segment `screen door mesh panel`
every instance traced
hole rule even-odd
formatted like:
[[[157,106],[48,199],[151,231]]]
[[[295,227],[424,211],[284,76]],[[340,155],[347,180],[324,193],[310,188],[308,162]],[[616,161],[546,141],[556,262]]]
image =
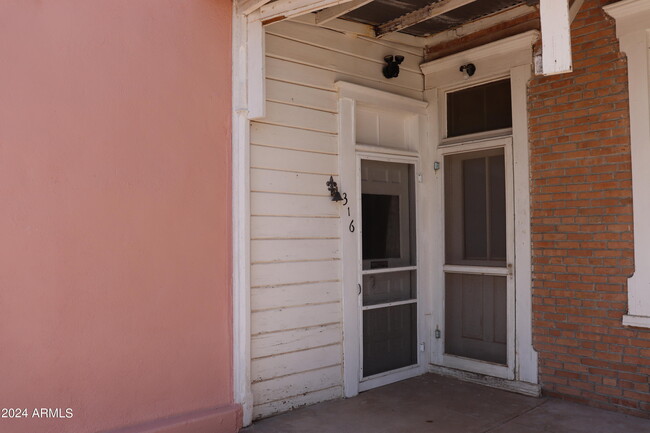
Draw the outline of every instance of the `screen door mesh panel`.
[[[416,304],[409,304],[363,311],[363,376],[366,377],[392,370],[412,365],[417,363],[416,341],[417,335],[417,309]]]
[[[454,155],[445,157],[445,253],[446,264],[484,266],[504,266],[506,259],[506,218],[505,167],[503,149],[495,150]]]

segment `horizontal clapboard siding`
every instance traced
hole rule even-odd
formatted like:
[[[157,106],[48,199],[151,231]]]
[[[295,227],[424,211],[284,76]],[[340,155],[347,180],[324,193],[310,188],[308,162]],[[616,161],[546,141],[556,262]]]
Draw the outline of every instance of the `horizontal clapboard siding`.
[[[297,408],[333,399],[340,398],[343,394],[343,385],[338,385],[323,389],[320,387],[314,387],[315,391],[297,395],[290,398],[284,398],[280,397],[274,401],[269,399],[264,403],[254,406],[254,416],[258,419],[284,412]],[[301,377],[296,376],[293,383],[299,384]],[[261,398],[259,394],[254,395]]]
[[[323,218],[293,217],[251,216],[251,236],[253,240],[266,239],[331,239],[338,238],[339,234],[339,223],[338,218]]]
[[[264,400],[269,401],[294,397],[306,393],[310,392],[314,389],[319,389],[333,387],[340,385],[342,379],[341,374],[342,373],[340,365],[335,365],[329,367],[321,368],[305,372],[300,372],[293,376],[278,378],[272,381],[266,381],[253,384],[253,392]]]
[[[340,303],[332,303],[312,305],[296,307],[286,307],[279,309],[255,311],[252,317],[251,329],[254,336],[260,334],[318,326],[326,324],[340,323],[341,315],[341,308]]]
[[[280,240],[253,240],[251,246],[251,260],[253,264],[262,263],[313,260],[333,260],[339,258],[339,244],[338,239],[304,240],[305,239],[282,239]]]
[[[342,396],[342,301],[339,214],[341,205],[331,201],[325,184],[331,175],[338,181],[338,97],[334,82],[342,80],[418,99],[423,95],[423,78],[418,68],[423,56],[414,55],[416,48],[405,51],[397,44],[365,38],[352,38],[342,33],[298,22],[284,21],[266,27],[267,116],[251,124],[250,136],[251,192],[251,340],[254,417],[260,418],[301,406]],[[387,80],[382,76],[383,56],[401,54],[406,56],[398,78]]]
[[[251,144],[284,149],[308,151],[334,155],[338,155],[338,149],[337,136],[332,134],[322,133],[297,129],[275,125],[272,125],[256,122],[251,124]]]
[[[317,347],[330,345],[340,342],[342,337],[342,329],[339,323],[325,325],[271,333],[261,334],[252,337],[252,355],[255,359],[304,350]]]

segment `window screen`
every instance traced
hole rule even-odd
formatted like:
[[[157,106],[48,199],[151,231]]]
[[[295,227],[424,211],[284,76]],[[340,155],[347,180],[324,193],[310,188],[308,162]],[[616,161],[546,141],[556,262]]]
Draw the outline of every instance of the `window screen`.
[[[447,136],[451,137],[512,127],[512,114],[510,80],[506,79],[454,92],[447,94]]]
[[[506,226],[505,163],[503,149],[464,153],[445,157],[445,226],[446,260],[447,264],[466,265],[503,266],[506,259]]]

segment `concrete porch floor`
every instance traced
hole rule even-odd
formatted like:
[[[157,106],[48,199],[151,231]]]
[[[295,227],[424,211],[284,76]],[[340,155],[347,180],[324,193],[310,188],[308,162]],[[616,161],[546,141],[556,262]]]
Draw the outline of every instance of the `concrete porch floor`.
[[[432,374],[422,376],[382,387],[361,394],[355,398],[325,402],[259,421],[252,426],[242,430],[241,433],[414,433],[423,432],[446,433],[650,433],[650,420],[643,419],[553,399],[528,397]]]

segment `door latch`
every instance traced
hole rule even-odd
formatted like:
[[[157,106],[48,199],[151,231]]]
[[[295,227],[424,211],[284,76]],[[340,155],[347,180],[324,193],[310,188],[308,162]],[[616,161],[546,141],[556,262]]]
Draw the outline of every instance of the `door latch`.
[[[513,267],[512,263],[508,263],[507,266],[507,268],[508,276],[511,277],[513,276]]]

